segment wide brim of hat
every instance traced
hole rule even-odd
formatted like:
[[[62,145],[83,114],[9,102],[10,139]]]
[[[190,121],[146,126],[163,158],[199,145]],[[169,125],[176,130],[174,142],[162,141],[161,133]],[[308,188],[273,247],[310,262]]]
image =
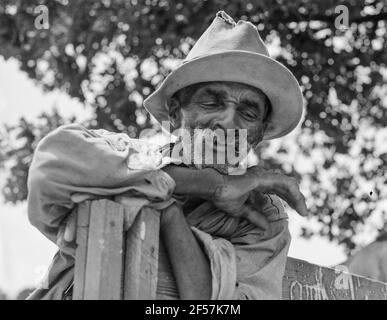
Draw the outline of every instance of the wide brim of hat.
[[[168,120],[168,110],[167,101],[174,93],[183,88],[196,83],[216,81],[235,82],[246,84],[258,88],[264,92],[270,100],[272,107],[272,111],[268,121],[268,125],[263,138],[265,140],[278,138],[287,134],[295,128],[301,119],[303,110],[303,100],[301,90],[297,81],[293,75],[284,65],[269,57],[261,54],[238,50],[233,50],[199,57],[188,61],[180,65],[177,69],[170,73],[154,93],[151,94],[144,102],[144,106],[150,114],[154,116],[158,122],[162,123]]]

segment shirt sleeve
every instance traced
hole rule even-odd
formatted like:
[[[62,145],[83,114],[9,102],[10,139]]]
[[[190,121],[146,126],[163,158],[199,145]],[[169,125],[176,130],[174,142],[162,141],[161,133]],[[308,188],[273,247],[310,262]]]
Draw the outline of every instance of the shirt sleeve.
[[[210,265],[212,280],[211,282],[212,286],[211,300],[228,300],[233,299],[233,296],[235,289],[237,270],[236,259],[236,253],[231,242],[223,238],[216,238],[207,233],[200,230],[192,226],[191,229],[203,248],[208,258]]]
[[[270,223],[269,236],[258,243],[251,245],[236,245],[235,247],[237,268],[236,287],[234,294],[234,299],[241,300],[252,300],[281,299],[282,293],[282,282],[285,270],[287,256],[291,238],[288,229],[288,222],[285,220],[281,220]]]
[[[287,256],[291,238],[289,233],[287,215],[279,198],[272,195],[266,195],[267,199],[261,209],[269,221],[269,226],[267,230],[262,230],[246,221],[242,222],[231,238],[227,240],[223,238],[213,236],[194,227],[191,228],[204,249],[210,262],[212,274],[212,294],[211,299],[255,300],[274,299],[280,299],[282,295],[282,280],[284,275]]]
[[[170,198],[174,188],[174,181],[169,175],[160,169],[163,165],[163,159],[156,147],[135,139],[131,139],[125,134],[112,133],[105,130],[89,130],[77,124],[73,124],[60,127],[49,134],[39,142],[34,154],[28,177],[28,216],[31,223],[52,241],[56,243],[60,225],[74,207],[78,199],[84,199],[83,195],[98,197],[105,197],[130,192],[136,195],[144,196],[153,201],[162,201]]]

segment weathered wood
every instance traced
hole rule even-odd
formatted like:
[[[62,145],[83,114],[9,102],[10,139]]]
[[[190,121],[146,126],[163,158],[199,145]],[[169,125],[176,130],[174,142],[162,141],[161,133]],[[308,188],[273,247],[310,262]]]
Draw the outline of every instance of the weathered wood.
[[[80,204],[79,205],[76,212],[77,216],[77,236],[76,241],[77,245],[76,254],[75,260],[76,260],[74,271],[74,281],[73,300],[84,300],[84,294],[85,278],[86,270],[87,252],[88,244],[88,236],[90,213],[90,201],[87,201]]]
[[[158,211],[148,208],[144,208],[136,218],[134,223],[127,233],[126,242],[125,268],[124,291],[124,300],[147,299],[156,299],[158,264],[159,242],[159,231],[160,215]]]
[[[292,258],[288,258],[285,274],[283,281],[283,299],[298,300],[387,300],[387,284],[374,280],[347,273],[341,270],[318,266],[304,261]]]
[[[111,201],[103,200],[96,200],[91,203],[87,258],[86,269],[86,277],[84,291],[84,299],[113,300],[118,300],[122,298],[123,257],[123,236],[124,208],[119,204]]]
[[[124,215],[125,207],[118,203],[107,200],[97,200],[81,205],[78,210],[77,246],[75,268],[74,299],[155,299],[157,286],[159,246],[159,230],[160,216],[158,211],[148,208],[143,209],[127,233],[123,235]],[[305,261],[288,258],[283,284],[283,299],[300,300],[353,300],[376,299],[387,300],[387,284],[341,271],[311,264]]]

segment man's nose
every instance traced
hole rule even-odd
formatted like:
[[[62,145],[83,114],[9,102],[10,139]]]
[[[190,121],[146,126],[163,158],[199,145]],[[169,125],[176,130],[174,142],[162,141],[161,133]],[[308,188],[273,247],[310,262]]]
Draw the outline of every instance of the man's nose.
[[[222,110],[216,117],[213,122],[213,129],[220,128],[224,130],[231,129],[237,129],[236,121],[235,116],[236,116],[236,112],[237,104],[233,102],[228,102]]]

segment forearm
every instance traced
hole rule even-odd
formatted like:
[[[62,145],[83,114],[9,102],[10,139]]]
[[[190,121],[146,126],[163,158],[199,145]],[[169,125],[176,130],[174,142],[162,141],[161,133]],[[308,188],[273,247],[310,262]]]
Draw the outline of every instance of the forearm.
[[[218,187],[222,181],[222,175],[218,173],[214,170],[209,168],[200,170],[179,166],[174,165],[170,165],[163,168],[162,170],[169,174],[174,180],[176,184],[174,192],[176,194],[195,196],[200,197],[204,199],[212,199],[214,196]]]
[[[207,257],[201,248],[190,228],[180,208],[176,205],[172,205],[163,212],[161,216],[161,235],[169,257],[177,284],[179,294],[181,299],[211,299],[212,279],[210,265]]]

